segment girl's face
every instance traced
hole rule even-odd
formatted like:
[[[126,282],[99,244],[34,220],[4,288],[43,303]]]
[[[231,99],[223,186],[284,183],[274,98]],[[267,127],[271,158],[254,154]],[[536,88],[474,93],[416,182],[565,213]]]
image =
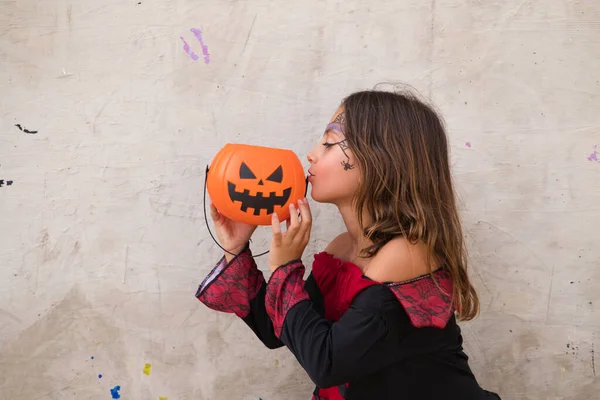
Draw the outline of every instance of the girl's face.
[[[360,180],[359,170],[353,155],[348,147],[344,133],[345,125],[345,120],[342,106],[334,114],[326,128],[323,135],[313,149],[308,153],[307,158],[311,165],[309,169],[309,181],[311,185],[311,197],[318,202],[340,205],[346,203],[351,203],[358,188]]]

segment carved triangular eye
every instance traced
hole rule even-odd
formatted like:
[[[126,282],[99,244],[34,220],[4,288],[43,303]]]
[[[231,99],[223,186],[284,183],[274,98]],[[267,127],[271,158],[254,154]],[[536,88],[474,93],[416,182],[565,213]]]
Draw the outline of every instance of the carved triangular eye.
[[[240,167],[240,178],[243,179],[256,179],[256,177],[254,174],[244,162],[243,161]]]
[[[282,166],[280,166],[266,179],[269,181],[280,183],[283,181],[283,173]]]

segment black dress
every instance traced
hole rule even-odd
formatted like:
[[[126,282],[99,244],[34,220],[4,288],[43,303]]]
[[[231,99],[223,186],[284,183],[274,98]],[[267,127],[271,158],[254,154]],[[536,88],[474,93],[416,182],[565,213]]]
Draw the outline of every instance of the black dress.
[[[406,282],[383,284],[367,279],[356,265],[342,261],[325,252],[315,255],[312,271],[307,280],[303,280],[305,268],[300,259],[277,268],[267,284],[247,245],[245,250],[227,264],[223,257],[200,286],[195,296],[211,309],[237,314],[268,348],[288,347],[316,385],[313,400],[377,400],[398,399],[421,400],[468,400],[501,399],[498,395],[481,389],[470,369],[467,356],[462,350],[462,338],[451,302],[452,285],[448,271],[442,270]]]

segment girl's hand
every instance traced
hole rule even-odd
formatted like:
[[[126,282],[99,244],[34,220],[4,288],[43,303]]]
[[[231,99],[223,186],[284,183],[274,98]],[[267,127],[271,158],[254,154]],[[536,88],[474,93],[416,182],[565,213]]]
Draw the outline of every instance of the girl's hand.
[[[257,226],[231,220],[219,212],[211,202],[210,206],[211,210],[211,217],[214,222],[216,233],[222,247],[232,253],[238,254],[245,246],[250,239],[257,227]],[[226,262],[228,262],[235,256],[228,253],[225,253]]]
[[[276,213],[272,213],[272,229],[273,233],[270,250],[269,265],[271,272],[274,272],[278,267],[301,257],[309,241],[312,223],[312,218],[309,206],[306,198],[298,201],[300,216],[292,203],[290,206],[290,217],[286,222],[287,230],[283,234],[281,231],[280,222]]]

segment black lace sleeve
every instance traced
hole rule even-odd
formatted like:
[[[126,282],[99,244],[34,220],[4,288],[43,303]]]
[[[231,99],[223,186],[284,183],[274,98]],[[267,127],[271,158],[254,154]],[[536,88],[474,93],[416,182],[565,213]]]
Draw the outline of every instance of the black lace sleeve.
[[[224,257],[220,260],[200,285],[196,293],[196,298],[208,307],[216,311],[232,313],[242,319],[262,342],[267,347],[271,349],[282,347],[283,344],[275,334],[273,324],[265,308],[266,284],[263,273],[258,269],[248,245],[240,254],[227,263]],[[323,300],[315,281],[311,274],[306,282],[305,288],[317,304],[316,309],[323,315]]]

